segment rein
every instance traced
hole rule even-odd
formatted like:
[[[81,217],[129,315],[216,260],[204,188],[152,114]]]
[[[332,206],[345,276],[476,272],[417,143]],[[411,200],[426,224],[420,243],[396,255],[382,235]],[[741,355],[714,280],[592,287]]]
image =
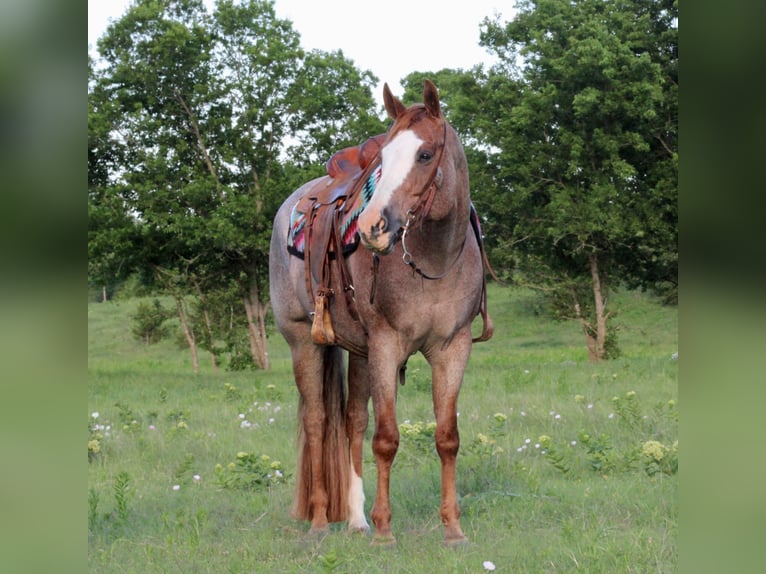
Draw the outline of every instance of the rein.
[[[402,234],[401,241],[403,252],[402,259],[404,263],[412,268],[415,273],[428,280],[438,280],[444,278],[450,272],[462,255],[466,242],[465,238],[457,255],[453,261],[443,273],[434,276],[426,273],[421,268],[416,265],[413,258],[406,245],[406,236],[410,228],[411,224],[415,222],[417,218],[413,210],[408,210],[408,218]]]

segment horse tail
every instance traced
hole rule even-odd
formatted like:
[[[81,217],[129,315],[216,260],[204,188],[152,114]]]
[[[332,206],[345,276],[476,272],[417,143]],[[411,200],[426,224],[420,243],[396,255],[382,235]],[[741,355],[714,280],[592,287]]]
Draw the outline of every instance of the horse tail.
[[[350,457],[346,423],[345,373],[342,350],[336,346],[326,346],[323,355],[323,377],[324,431],[322,443],[322,474],[327,496],[327,518],[329,522],[340,522],[347,520],[348,506],[347,497],[350,478]],[[291,514],[298,519],[311,520],[312,468],[309,447],[303,422],[305,405],[302,395],[299,400],[298,425],[298,450],[299,454],[296,493]]]

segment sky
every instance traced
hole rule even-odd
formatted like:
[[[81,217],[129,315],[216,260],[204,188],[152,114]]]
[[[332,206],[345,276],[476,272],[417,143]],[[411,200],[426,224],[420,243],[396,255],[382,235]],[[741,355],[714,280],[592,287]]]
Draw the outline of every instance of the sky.
[[[292,20],[294,29],[301,35],[301,45],[305,50],[319,49],[325,51],[342,50],[345,57],[353,61],[357,68],[371,71],[381,80],[374,95],[377,101],[382,101],[382,85],[387,82],[395,95],[402,96],[400,80],[410,73],[417,71],[437,71],[444,68],[468,69],[477,64],[492,64],[496,59],[479,46],[480,23],[486,17],[492,18],[499,13],[502,22],[510,20],[513,14],[513,0],[470,0],[458,3],[441,0],[382,0],[379,5],[358,0],[276,0],[274,5],[277,18]],[[132,0],[88,0],[88,38],[89,52],[96,57],[96,40],[104,33],[110,21],[118,19],[124,14]],[[204,0],[211,10],[214,0]]]

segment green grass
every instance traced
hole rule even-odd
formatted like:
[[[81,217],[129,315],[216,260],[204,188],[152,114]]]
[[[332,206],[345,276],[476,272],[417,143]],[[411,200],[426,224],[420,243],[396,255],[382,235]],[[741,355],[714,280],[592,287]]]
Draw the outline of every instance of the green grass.
[[[674,458],[673,447],[678,438],[677,389],[677,312],[638,292],[618,292],[612,301],[619,309],[621,358],[601,364],[589,364],[582,336],[575,323],[556,323],[535,314],[536,300],[530,292],[492,286],[488,296],[497,334],[490,342],[475,345],[459,403],[461,440],[458,473],[462,526],[471,543],[455,550],[443,547],[439,515],[439,466],[427,425],[433,420],[427,363],[418,355],[409,360],[406,385],[399,392],[398,419],[409,422],[392,473],[393,528],[399,544],[392,551],[370,546],[370,538],[348,535],[339,524],[322,540],[308,539],[306,524],[288,518],[295,465],[296,397],[287,347],[277,333],[270,338],[271,371],[211,372],[209,359],[201,354],[200,374],[192,374],[189,354],[168,340],[147,347],[131,338],[129,318],[138,300],[89,305],[88,439],[98,441],[99,451],[89,461],[89,571],[94,572],[370,572],[483,572],[483,561],[493,561],[497,572],[674,572],[677,568],[677,473],[650,462],[641,452],[642,444],[652,439],[666,446],[665,463]],[[239,452],[269,456],[268,465],[277,461],[285,480],[247,490],[235,481],[222,485]],[[368,515],[374,495],[375,468],[368,440],[365,446],[365,490]],[[549,436],[547,451],[539,439]]]

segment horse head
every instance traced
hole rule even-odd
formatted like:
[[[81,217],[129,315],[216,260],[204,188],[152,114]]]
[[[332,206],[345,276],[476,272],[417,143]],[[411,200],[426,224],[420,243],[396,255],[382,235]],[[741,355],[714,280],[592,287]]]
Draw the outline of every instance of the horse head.
[[[387,84],[384,85],[384,102],[387,113],[393,122],[389,130],[388,137],[381,150],[381,175],[371,199],[359,217],[358,224],[362,244],[373,252],[387,254],[393,249],[405,226],[412,219],[429,215],[436,191],[442,187],[446,171],[448,176],[454,175],[454,164],[441,165],[449,134],[454,136],[442,114],[437,87],[430,81],[426,79],[422,103],[406,108],[399,99],[393,96]],[[439,217],[439,213],[431,213],[431,217]],[[452,137],[455,143],[459,146],[456,138]]]

